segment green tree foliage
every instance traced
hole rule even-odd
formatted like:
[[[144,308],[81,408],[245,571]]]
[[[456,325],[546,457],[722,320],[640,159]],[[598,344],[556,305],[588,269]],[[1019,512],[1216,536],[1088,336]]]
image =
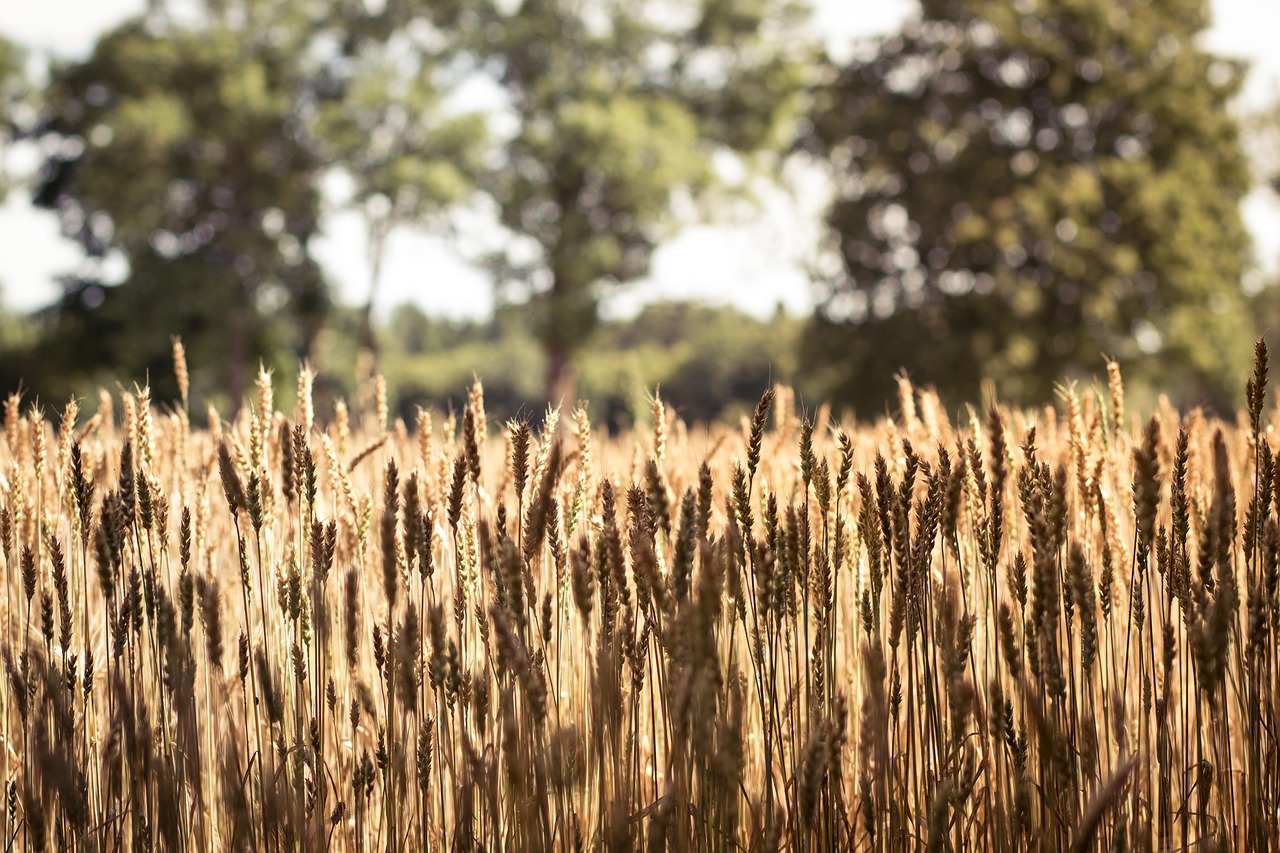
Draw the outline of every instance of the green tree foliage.
[[[4,200],[12,181],[6,172],[4,160],[8,147],[20,134],[20,125],[17,114],[20,106],[30,97],[30,86],[25,74],[23,53],[19,47],[0,36],[0,203]]]
[[[646,276],[655,247],[679,224],[672,207],[676,197],[701,198],[716,184],[715,158],[725,154],[750,159],[784,145],[805,83],[806,51],[793,37],[806,9],[796,0],[702,0],[685,4],[646,0],[531,0],[515,4],[501,0],[454,0],[433,5],[433,20],[442,32],[458,33],[479,70],[501,86],[507,106],[494,119],[502,144],[493,159],[498,165],[483,187],[495,202],[502,224],[519,238],[491,261],[501,289],[515,301],[529,303],[538,316],[538,333],[547,353],[547,389],[551,399],[572,399],[574,357],[598,323],[597,306],[604,290]]]
[[[62,351],[142,307],[158,324],[144,328],[135,321],[106,361],[129,373],[168,352],[168,330],[191,340],[207,337],[224,342],[226,379],[233,400],[243,390],[250,358],[267,354],[263,343],[274,311],[285,305],[300,329],[296,352],[307,353],[329,301],[327,288],[308,250],[321,214],[317,181],[322,164],[296,115],[300,83],[291,57],[265,40],[255,43],[233,28],[216,24],[195,29],[137,20],[105,35],[86,61],[55,68],[46,97],[45,138],[60,141],[42,169],[36,203],[57,210],[65,230],[95,259],[118,251],[130,266],[126,281],[110,288],[93,276],[68,279],[48,348]]]
[[[26,74],[24,52],[16,45],[0,36],[0,204],[4,203],[17,180],[7,169],[10,145],[22,136],[24,108],[28,108],[34,93]],[[30,326],[22,316],[8,310],[0,304],[0,387],[15,388],[20,387],[26,362],[23,356],[33,342]],[[0,303],[5,296],[5,281],[0,280]]]
[[[1245,125],[1245,137],[1254,168],[1255,178],[1272,200],[1280,199],[1280,101],[1248,115]],[[1277,273],[1277,266],[1280,262],[1280,254],[1264,254],[1264,249],[1260,245],[1254,290],[1250,298],[1250,306],[1254,319],[1254,328],[1264,338],[1274,353],[1280,344],[1280,277]]]
[[[1257,179],[1273,193],[1280,194],[1280,100],[1268,108],[1254,112],[1246,119],[1246,136]]]
[[[363,346],[373,352],[378,350],[372,315],[379,288],[387,242],[394,228],[407,225],[439,231],[448,228],[447,213],[473,196],[477,178],[484,170],[488,127],[484,116],[478,112],[450,113],[444,100],[449,93],[446,84],[460,85],[457,75],[445,82],[440,71],[454,61],[460,45],[438,32],[410,25],[397,10],[385,37],[361,41],[346,64],[343,98],[329,100],[320,111],[317,130],[336,169],[350,178],[354,188],[348,204],[360,213],[365,225],[370,273],[367,296],[361,318]]]
[[[54,68],[39,133],[52,148],[41,174],[36,202],[57,211],[65,229],[94,259],[120,253],[130,270],[122,283],[109,285],[93,274],[67,280],[43,347],[53,359],[67,354],[68,372],[80,364],[108,364],[131,375],[168,356],[170,333],[179,333],[196,351],[206,347],[224,367],[220,386],[237,401],[255,359],[310,355],[330,305],[330,290],[311,252],[322,214],[321,180],[340,164],[353,179],[355,205],[386,196],[387,217],[422,217],[466,194],[466,146],[475,121],[462,129],[445,123],[438,135],[430,125],[438,99],[431,74],[433,56],[399,34],[408,18],[397,2],[372,15],[359,4],[298,4],[282,0],[212,1],[170,16],[163,5],[103,36],[87,60]],[[97,339],[104,361],[90,361],[77,351],[87,337]]]
[[[822,93],[805,144],[836,166],[835,199],[829,210],[830,246],[842,270],[830,276],[806,348],[808,360],[821,364],[827,390],[852,403],[876,409],[892,396],[892,375],[903,365],[917,382],[934,383],[953,399],[975,399],[982,376],[992,376],[1005,396],[1027,402],[1047,399],[1055,381],[1095,370],[1101,351],[1125,360],[1127,376],[1171,383],[1189,401],[1229,399],[1249,358],[1249,321],[1239,283],[1249,259],[1249,243],[1238,208],[1251,180],[1227,103],[1240,85],[1243,68],[1200,51],[1196,40],[1209,21],[1205,0],[1119,3],[1098,0],[924,0],[919,17],[857,55]]]

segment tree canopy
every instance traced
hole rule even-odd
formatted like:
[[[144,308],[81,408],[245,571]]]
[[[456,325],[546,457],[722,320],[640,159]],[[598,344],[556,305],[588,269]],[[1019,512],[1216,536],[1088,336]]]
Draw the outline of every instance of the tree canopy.
[[[62,300],[50,311],[49,356],[65,351],[67,338],[90,334],[113,348],[104,362],[132,373],[167,355],[169,333],[180,333],[191,347],[209,349],[233,400],[239,399],[250,364],[285,345],[296,356],[309,356],[327,312],[331,292],[311,252],[323,211],[322,180],[340,165],[351,177],[357,206],[385,198],[384,216],[421,219],[467,194],[475,121],[434,123],[439,97],[434,87],[435,57],[395,31],[408,19],[394,7],[373,15],[346,8],[317,11],[280,0],[204,3],[195,21],[169,14],[162,5],[102,36],[88,60],[55,66],[36,133],[52,145],[39,177],[35,203],[56,210],[65,229],[96,260],[118,255],[129,269],[123,282],[109,282],[96,270],[66,279]],[[112,335],[122,313],[140,304],[132,336]],[[142,315],[154,323],[146,336],[135,335]]]
[[[655,0],[543,0],[514,4],[492,0],[456,0],[434,6],[433,19],[442,32],[457,32],[479,70],[499,84],[507,106],[495,117],[499,146],[483,189],[495,202],[502,225],[518,238],[489,262],[500,287],[514,301],[528,300],[539,316],[540,335],[548,355],[548,393],[552,400],[572,397],[573,357],[598,322],[597,309],[602,291],[646,276],[654,250],[680,223],[672,208],[677,199],[702,200],[717,183],[716,158],[727,155],[749,159],[786,146],[806,82],[807,55],[796,33],[807,7],[796,0],[706,0],[681,6]]]
[[[795,341],[810,391],[873,413],[895,398],[899,368],[951,401],[975,400],[986,377],[1012,402],[1045,401],[1058,382],[1095,375],[1105,354],[1123,361],[1132,386],[1175,388],[1175,403],[1228,403],[1249,358],[1247,329],[1280,310],[1273,289],[1247,299],[1240,286],[1252,260],[1239,204],[1253,182],[1230,105],[1244,68],[1200,49],[1208,0],[1115,3],[1104,0],[926,0],[900,32],[860,44],[848,60],[821,56],[805,0],[443,0],[426,4],[400,0],[157,0],[141,15],[101,35],[88,57],[53,63],[40,91],[26,78],[34,66],[17,47],[0,39],[0,145],[26,138],[43,159],[33,196],[85,250],[86,262],[61,280],[61,297],[32,324],[0,341],[8,376],[41,374],[29,388],[52,398],[119,374],[167,376],[171,334],[181,335],[197,371],[194,388],[225,389],[237,400],[257,359],[283,366],[331,348],[317,343],[322,328],[336,329],[343,358],[386,343],[373,316],[388,236],[401,227],[483,239],[455,245],[491,275],[500,319],[485,334],[521,329],[502,351],[530,375],[509,383],[512,399],[540,385],[551,402],[612,382],[618,371],[589,364],[607,296],[649,276],[655,252],[686,224],[711,217],[781,173],[795,153],[809,153],[832,180],[820,260],[813,265],[819,310]],[[314,249],[336,210],[357,211],[367,231],[369,277],[363,311],[339,312]],[[718,382],[705,411],[731,409],[721,391],[770,365],[754,351],[731,363],[698,357],[719,379],[669,371],[663,381]],[[704,343],[729,332],[734,319],[689,310],[665,328],[699,328]],[[1280,185],[1268,153],[1275,126],[1259,119],[1257,179]],[[421,287],[452,288],[423,268]],[[628,364],[667,357],[630,349]],[[483,220],[483,236],[453,227]]]
[[[133,347],[112,351],[111,363],[135,370],[168,351],[166,328],[190,341],[218,340],[226,352],[224,377],[233,396],[243,391],[250,356],[266,354],[261,340],[270,324],[269,312],[286,306],[300,330],[294,350],[305,354],[318,329],[328,298],[327,287],[309,251],[320,216],[319,173],[322,163],[298,116],[299,81],[292,58],[263,39],[256,43],[219,23],[203,28],[161,27],[140,18],[102,37],[87,60],[54,68],[40,133],[56,143],[41,171],[35,203],[56,210],[65,230],[96,260],[117,252],[128,265],[127,278],[116,286],[94,273],[67,278],[62,299],[54,309],[53,351],[63,337],[112,323],[113,304],[147,305],[157,325]]]
[[[878,40],[841,67],[821,93],[804,145],[833,163],[835,198],[828,212],[829,244],[840,269],[824,278],[820,312],[806,346],[810,360],[826,364],[827,387],[848,401],[871,406],[891,397],[891,378],[899,366],[958,397],[975,398],[982,377],[991,376],[1006,395],[1023,402],[1047,399],[1056,380],[1094,372],[1102,352],[1125,359],[1127,376],[1176,379],[1187,400],[1220,400],[1249,362],[1248,319],[1239,281],[1249,260],[1249,243],[1238,208],[1251,179],[1227,103],[1240,86],[1243,68],[1200,50],[1196,39],[1208,22],[1206,2],[1115,3],[1104,0],[929,0],[900,33]]]
[[[225,372],[233,399],[242,388],[247,364],[266,353],[266,341],[289,341],[296,355],[310,354],[331,294],[311,251],[324,210],[323,180],[337,173],[350,179],[349,204],[365,218],[372,270],[362,338],[373,348],[371,313],[387,235],[400,225],[443,227],[448,213],[483,193],[512,240],[484,260],[506,300],[530,304],[547,355],[549,394],[562,397],[571,386],[573,357],[594,328],[603,291],[647,275],[654,249],[679,226],[678,205],[694,211],[721,182],[717,167],[728,156],[750,166],[765,152],[778,156],[788,143],[811,64],[798,35],[806,10],[800,0],[708,0],[679,9],[666,2],[456,0],[420,8],[406,3],[301,5],[280,0],[204,0],[179,16],[165,2],[102,37],[87,60],[55,66],[38,129],[50,153],[40,174],[36,203],[57,211],[64,228],[94,260],[123,259],[128,274],[117,284],[93,266],[65,280],[63,297],[50,313],[50,350],[97,327],[123,348],[106,360],[132,371],[164,356],[168,334],[151,336],[151,345],[109,334],[114,313],[145,297],[156,327],[180,333],[198,349],[201,334],[225,343]],[[449,101],[468,87],[500,93],[488,114],[459,112]],[[196,284],[207,293],[191,300],[184,291]]]
[[[24,68],[25,53],[15,44],[0,36],[0,202],[4,201],[12,180],[6,173],[4,160],[8,147],[19,135],[20,129],[17,113],[20,107],[30,96],[30,87]]]

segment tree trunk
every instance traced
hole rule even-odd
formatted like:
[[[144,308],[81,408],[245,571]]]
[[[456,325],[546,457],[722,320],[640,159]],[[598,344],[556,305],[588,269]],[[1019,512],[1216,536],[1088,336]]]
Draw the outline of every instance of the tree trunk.
[[[373,320],[373,316],[377,294],[380,288],[382,270],[390,228],[390,221],[382,218],[369,218],[367,223],[368,259],[370,266],[370,280],[367,300],[362,311],[361,346],[369,351],[377,365],[378,349]]]
[[[545,297],[547,301],[542,338],[547,358],[546,392],[549,405],[569,408],[576,403],[576,373],[572,360],[574,354],[580,350],[585,337],[584,328],[589,328],[590,324],[584,324],[581,300],[584,288],[564,272],[564,256],[558,250],[552,263],[553,281],[551,289]],[[594,303],[589,308],[594,313]]]
[[[568,349],[560,344],[552,342],[547,344],[547,364],[546,385],[548,402],[553,406],[570,407],[576,403],[576,373]]]

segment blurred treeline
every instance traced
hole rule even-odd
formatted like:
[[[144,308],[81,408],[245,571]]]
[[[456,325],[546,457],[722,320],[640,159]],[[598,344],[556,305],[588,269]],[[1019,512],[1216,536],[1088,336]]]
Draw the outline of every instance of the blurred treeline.
[[[56,216],[87,259],[61,281],[61,298],[34,317],[0,317],[0,391],[19,388],[50,403],[104,381],[168,380],[171,334],[185,340],[198,399],[237,399],[260,362],[274,368],[283,385],[300,360],[314,361],[335,391],[351,391],[375,356],[401,410],[458,395],[476,374],[499,411],[531,411],[575,393],[593,400],[612,423],[626,423],[645,386],[657,385],[690,418],[726,417],[774,378],[795,381],[808,397],[877,413],[892,401],[900,368],[954,405],[977,399],[986,379],[1010,402],[1045,402],[1059,383],[1089,379],[1106,355],[1120,359],[1137,394],[1165,391],[1176,404],[1234,404],[1254,333],[1280,315],[1280,302],[1262,277],[1239,209],[1244,196],[1280,173],[1264,152],[1276,125],[1267,115],[1249,119],[1259,156],[1247,157],[1244,124],[1230,108],[1247,69],[1200,48],[1210,6],[1203,0],[1117,3],[1112,0],[924,0],[901,32],[838,51],[823,40],[802,0],[450,0],[426,4],[399,0],[153,0],[144,14],[102,35],[87,58],[42,63],[0,39],[0,142],[38,151],[39,170],[9,183]],[[632,320],[603,322],[602,301],[649,274],[653,253],[683,226],[747,206],[795,167],[825,186],[823,239],[810,261],[814,316],[756,321],[733,310],[694,305],[656,305]],[[403,308],[381,323],[373,312],[388,235],[401,227],[454,236],[465,219],[486,218],[490,240],[468,257],[488,274],[499,306],[491,321],[458,325]],[[369,244],[369,304],[343,305],[313,253],[326,216],[340,210],[359,213]]]
[[[749,415],[762,389],[783,381],[800,391],[800,403],[813,410],[820,401],[807,399],[812,384],[798,367],[798,351],[805,320],[779,312],[765,321],[734,308],[688,302],[659,302],[647,306],[635,317],[604,323],[581,352],[576,394],[590,403],[593,419],[613,430],[648,421],[654,389],[684,419],[702,423]],[[393,414],[412,424],[418,406],[461,411],[473,382],[482,380],[487,410],[500,419],[522,416],[538,422],[543,414],[546,355],[527,312],[520,306],[500,306],[491,320],[461,320],[429,316],[410,302],[394,308],[386,322],[374,324],[378,359],[368,348],[362,309],[336,304],[317,340],[311,366],[321,369],[313,387],[318,406],[329,412],[338,399],[371,401],[373,374],[382,373]],[[13,313],[0,313],[0,333],[11,347],[0,363],[0,383],[54,405],[72,395],[92,398],[96,388],[132,388],[130,376],[149,380],[154,400],[180,400],[169,339],[140,348],[137,372],[125,377],[111,361],[83,365],[70,374],[29,361],[33,339],[26,319]],[[192,404],[212,404],[225,413],[233,404],[218,380],[219,371],[195,363],[191,350],[184,344],[192,382]],[[300,363],[283,347],[254,365],[271,371],[280,401],[292,400]]]
[[[782,381],[801,391],[801,405],[811,384],[797,367],[799,340],[806,321],[779,311],[764,321],[734,308],[685,302],[660,302],[646,306],[637,316],[602,324],[581,352],[577,391],[599,423],[617,430],[649,419],[654,390],[684,418],[698,423],[749,415],[760,390]],[[377,361],[368,348],[361,309],[336,304],[316,342],[313,366],[323,368],[314,385],[318,404],[329,411],[337,400],[370,400],[374,371],[383,374],[393,414],[412,424],[418,406],[461,411],[473,382],[482,380],[487,410],[497,417],[542,418],[546,356],[527,311],[518,306],[500,306],[491,320],[458,320],[430,316],[408,302],[395,309],[385,323],[375,324]],[[89,394],[95,387],[115,388],[126,380],[110,362],[79,370],[72,379],[33,364],[10,360],[0,362],[0,379],[34,393],[32,382],[23,380],[23,371],[33,371],[46,390],[39,397],[53,401]],[[136,376],[149,378],[154,400],[180,399],[168,340],[148,357]],[[188,352],[193,402],[210,403],[225,411],[232,404],[225,389],[214,384],[217,371],[202,369]],[[260,366],[271,371],[281,400],[291,400],[300,366],[284,351],[276,361],[264,360]],[[11,314],[0,317],[0,333],[22,339],[21,319]]]
[[[752,398],[776,381],[806,385],[795,364],[803,321],[780,313],[765,322],[732,308],[683,303],[658,303],[646,307],[636,317],[603,324],[581,352],[576,393],[590,403],[594,419],[614,429],[650,421],[653,389],[685,419],[702,422],[751,415]],[[419,404],[461,411],[474,378],[482,379],[487,408],[505,418],[520,415],[540,419],[546,356],[524,310],[502,306],[490,322],[458,322],[429,317],[409,304],[395,312],[380,334],[381,367],[398,413],[410,423]],[[372,366],[352,347],[358,325],[357,313],[345,308],[321,341],[321,360],[341,368],[331,374],[333,390],[355,399],[361,395],[361,374]]]

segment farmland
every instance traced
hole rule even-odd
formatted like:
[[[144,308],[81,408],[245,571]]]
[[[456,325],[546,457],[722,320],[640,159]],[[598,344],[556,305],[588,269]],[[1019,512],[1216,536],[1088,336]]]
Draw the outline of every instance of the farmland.
[[[1120,366],[1111,363],[1107,384],[1059,389],[1058,406],[1026,411],[990,403],[953,414],[902,376],[894,417],[856,422],[801,408],[787,386],[770,388],[740,424],[685,424],[654,394],[648,424],[613,436],[593,427],[586,404],[549,409],[537,422],[489,420],[478,381],[460,411],[392,421],[380,378],[358,399],[316,412],[310,370],[302,369],[286,412],[266,371],[236,414],[188,411],[185,354],[174,348],[180,398],[159,405],[144,386],[51,411],[12,396],[5,407],[0,516],[4,555],[4,840],[15,849],[496,850],[938,850],[1263,849],[1277,838],[1276,714],[1280,467],[1273,456],[1265,348],[1260,344],[1245,408],[1228,421],[1197,411],[1128,412]]]

